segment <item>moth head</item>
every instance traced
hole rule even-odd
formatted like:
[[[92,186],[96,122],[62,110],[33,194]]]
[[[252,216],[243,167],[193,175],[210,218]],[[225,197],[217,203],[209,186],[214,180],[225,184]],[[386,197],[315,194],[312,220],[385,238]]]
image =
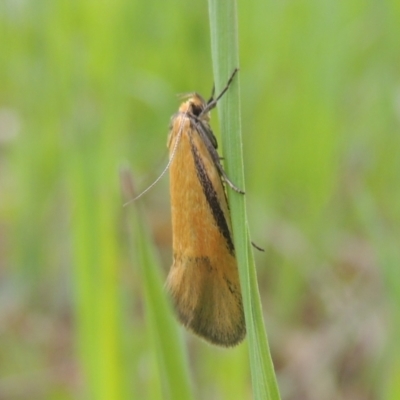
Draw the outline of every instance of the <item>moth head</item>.
[[[182,104],[179,109],[180,112],[190,114],[203,120],[209,121],[210,117],[209,112],[202,114],[207,105],[207,103],[202,96],[196,93],[192,93],[185,96],[188,100]]]

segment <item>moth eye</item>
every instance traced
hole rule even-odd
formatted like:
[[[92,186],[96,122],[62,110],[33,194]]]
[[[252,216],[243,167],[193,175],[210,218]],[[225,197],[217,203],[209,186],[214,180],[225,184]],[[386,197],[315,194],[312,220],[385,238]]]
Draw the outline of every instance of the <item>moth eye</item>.
[[[196,116],[199,116],[201,113],[203,109],[202,107],[196,104],[193,103],[191,104],[192,108],[192,114]]]

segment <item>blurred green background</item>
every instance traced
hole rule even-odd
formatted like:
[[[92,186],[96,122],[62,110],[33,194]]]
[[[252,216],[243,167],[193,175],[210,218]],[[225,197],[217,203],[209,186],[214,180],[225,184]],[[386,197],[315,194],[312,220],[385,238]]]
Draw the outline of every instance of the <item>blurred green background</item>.
[[[120,193],[118,169],[122,163],[129,162],[139,190],[148,186],[166,163],[166,143],[169,119],[180,104],[176,94],[195,90],[208,97],[213,83],[207,2],[170,2],[67,0],[4,0],[0,2],[0,399],[162,399],[163,391],[145,317],[139,266],[132,261],[132,241]],[[400,399],[400,73],[400,1],[249,0],[238,4],[241,61],[240,74],[247,205],[252,239],[267,251],[256,254],[260,289],[267,328],[282,398],[301,400],[348,399]],[[197,399],[252,399],[246,345],[230,350],[215,349],[184,332],[194,390]],[[167,176],[140,201],[161,255],[164,278],[172,261],[168,181]],[[218,135],[218,117],[213,112],[213,124]]]

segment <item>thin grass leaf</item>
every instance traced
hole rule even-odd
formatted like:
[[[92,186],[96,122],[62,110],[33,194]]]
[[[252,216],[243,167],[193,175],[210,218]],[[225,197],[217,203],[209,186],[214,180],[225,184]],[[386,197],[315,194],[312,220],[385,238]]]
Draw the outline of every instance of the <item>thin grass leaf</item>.
[[[95,168],[83,168],[89,164],[87,153],[76,151],[75,155],[68,160],[68,177],[70,190],[74,195],[73,201],[74,215],[71,226],[73,248],[75,255],[73,274],[75,285],[75,309],[77,321],[77,335],[78,351],[84,378],[82,388],[85,398],[107,399],[112,398],[117,400],[124,398],[123,370],[122,366],[120,341],[121,333],[118,317],[119,304],[116,241],[114,235],[109,233],[113,231],[114,211],[113,194],[101,189],[101,184]],[[90,163],[96,164],[93,157]]]
[[[253,391],[255,399],[267,399],[276,400],[280,397],[265,330],[254,262],[248,234],[245,201],[245,197],[228,190],[232,217],[232,221],[236,252],[242,289],[248,335],[248,340]],[[209,0],[209,7],[212,51],[214,72],[217,93],[223,86],[234,69],[239,67],[238,36],[236,4],[234,0],[223,2],[216,0]],[[239,79],[236,79],[227,94],[218,104],[226,171],[235,184],[242,189],[245,189],[244,180],[240,112]]]
[[[128,207],[129,215],[129,224],[135,240],[134,248],[136,253],[133,257],[140,268],[145,296],[146,314],[158,362],[164,397],[168,399],[193,399],[192,388],[186,354],[182,345],[183,342],[165,292],[160,272],[161,268],[156,255],[156,251],[152,245],[150,236],[142,220],[142,213],[140,202],[136,202]],[[129,177],[126,170],[121,178],[126,181],[121,183],[126,187]],[[126,198],[134,198],[133,193]]]

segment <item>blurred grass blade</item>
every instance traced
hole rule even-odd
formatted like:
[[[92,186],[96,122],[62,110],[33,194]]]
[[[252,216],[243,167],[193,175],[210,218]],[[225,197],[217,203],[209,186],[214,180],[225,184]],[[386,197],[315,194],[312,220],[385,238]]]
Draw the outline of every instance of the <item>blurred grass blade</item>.
[[[232,222],[245,310],[253,390],[255,399],[279,399],[280,397],[265,330],[254,262],[247,232],[247,220],[245,208],[245,197],[228,190],[228,193],[232,215]],[[214,75],[217,94],[222,89],[233,70],[239,66],[236,1],[232,0],[223,2],[216,0],[209,0],[210,25]],[[221,100],[218,105],[225,165],[229,177],[238,187],[245,189],[244,181],[241,134],[239,84],[239,76],[233,83],[226,95]]]
[[[75,257],[74,267],[75,297],[75,309],[77,321],[77,334],[78,350],[84,374],[84,384],[82,389],[86,398],[105,399],[125,399],[124,390],[120,345],[121,333],[118,318],[119,301],[117,268],[118,264],[116,249],[116,237],[113,233],[115,215],[114,198],[110,191],[100,190],[99,175],[95,175],[97,170],[93,168],[84,169],[84,163],[88,164],[89,157],[84,157],[77,151],[77,156],[69,158],[69,178],[71,191],[74,195],[73,207],[75,212],[71,227]]]
[[[128,207],[129,215],[129,224],[135,240],[133,260],[135,265],[139,264],[145,296],[146,314],[149,328],[152,338],[158,362],[163,390],[166,399],[193,399],[191,383],[187,359],[182,344],[182,339],[164,290],[160,272],[161,268],[156,256],[156,251],[151,243],[150,236],[143,222],[140,202],[136,202]],[[131,175],[127,169],[122,169],[121,174],[121,184],[127,199],[134,197]]]

